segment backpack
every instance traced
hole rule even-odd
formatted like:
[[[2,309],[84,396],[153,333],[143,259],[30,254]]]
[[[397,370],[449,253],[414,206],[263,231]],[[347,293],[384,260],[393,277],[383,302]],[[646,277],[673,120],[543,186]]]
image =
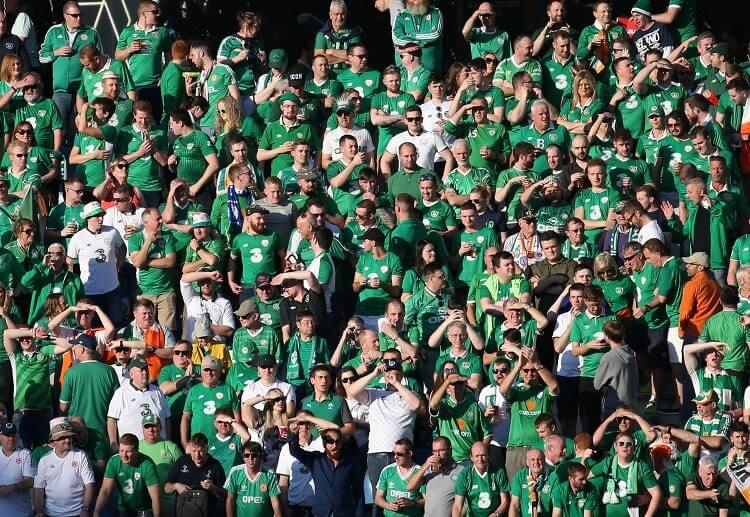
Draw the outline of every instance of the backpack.
[[[180,515],[182,517],[208,517],[208,495],[206,491],[202,490],[189,490],[177,496],[176,505],[176,515]]]

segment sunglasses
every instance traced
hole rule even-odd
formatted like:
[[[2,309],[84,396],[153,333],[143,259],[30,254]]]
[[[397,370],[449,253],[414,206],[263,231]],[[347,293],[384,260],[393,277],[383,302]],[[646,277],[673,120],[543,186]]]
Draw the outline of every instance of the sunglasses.
[[[126,202],[130,199],[128,198],[117,198],[113,197],[113,200],[115,203]]]
[[[393,453],[395,457],[405,457],[409,455],[408,453],[400,452],[395,452]]]
[[[527,373],[536,372],[536,369],[532,368],[524,368],[521,370],[523,373]]]
[[[28,229],[24,229],[20,231],[23,233],[29,235],[35,233],[35,230],[30,228]]]
[[[231,422],[221,420],[223,421],[215,421],[217,424],[222,425],[231,425]]]
[[[497,369],[493,369],[492,372],[493,374],[508,373],[510,370],[507,368],[499,368]]]
[[[80,194],[84,192],[84,189],[75,189],[69,188],[66,190],[68,190],[76,194]]]
[[[39,84],[32,84],[28,85],[25,85],[23,88],[24,92],[26,90],[34,90],[39,88]]]
[[[178,356],[188,356],[189,354],[189,352],[185,350],[175,350],[173,353]]]
[[[117,163],[116,166],[119,169],[125,169],[129,167],[129,164],[125,163]]]
[[[261,456],[257,453],[253,452],[254,453],[247,453],[243,454],[243,457],[246,459],[251,458],[256,459],[260,457]]]
[[[499,60],[490,58],[486,58],[484,59],[485,63],[490,64],[494,64],[499,63]]]
[[[409,122],[421,121],[424,119],[421,117],[406,117],[406,120]]]
[[[630,441],[620,441],[616,443],[618,444],[617,445],[621,447],[633,447],[634,445],[634,443]]]
[[[344,384],[349,384],[354,382],[356,378],[352,377],[348,377],[346,378],[341,378],[341,383]]]
[[[81,13],[65,13],[66,16],[69,16],[77,19],[81,17]]]
[[[636,253],[627,257],[623,256],[623,260],[624,262],[628,262],[632,260],[637,256],[638,256],[638,253]]]
[[[33,131],[28,129],[18,129],[17,131],[16,129],[16,134],[22,135],[26,135],[33,134]]]
[[[330,445],[336,444],[337,445],[341,444],[341,440],[339,437],[338,439],[329,437],[330,436],[326,436],[323,440],[325,444]]]
[[[15,153],[15,156],[19,158],[23,158],[28,157],[28,153]]]

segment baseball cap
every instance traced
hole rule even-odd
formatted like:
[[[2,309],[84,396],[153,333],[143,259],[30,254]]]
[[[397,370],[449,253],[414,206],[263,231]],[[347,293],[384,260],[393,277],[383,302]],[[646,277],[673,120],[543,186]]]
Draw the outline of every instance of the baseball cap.
[[[705,268],[709,268],[709,257],[707,253],[703,252],[696,252],[682,259],[685,264],[691,264],[700,265]]]
[[[305,83],[305,75],[303,71],[299,70],[295,70],[293,71],[289,71],[288,76],[288,80],[289,86],[293,87],[300,88],[304,87]]]
[[[149,367],[145,359],[142,355],[136,355],[129,361],[127,366],[128,370],[135,368],[145,369]]]
[[[703,404],[716,401],[716,392],[711,389],[709,390],[700,392],[692,401],[698,404]]]
[[[268,57],[268,63],[269,67],[274,68],[281,68],[287,64],[287,55],[285,49],[274,49],[269,52]]]
[[[8,436],[12,435],[17,434],[17,429],[15,425],[11,422],[6,422],[0,429],[0,434],[2,434]]]
[[[203,359],[201,363],[201,369],[204,370],[209,369],[215,371],[221,371],[222,367],[221,363],[217,357],[210,355],[206,355]]]
[[[238,309],[233,313],[240,317],[244,317],[250,314],[257,313],[259,312],[259,308],[257,303],[251,299],[247,299],[241,303]]]
[[[81,216],[84,220],[92,217],[105,214],[105,210],[103,209],[98,201],[93,201],[84,205]]]
[[[270,354],[262,354],[257,357],[256,364],[257,367],[273,367],[277,364],[276,360],[274,356]]]
[[[623,210],[627,202],[623,201],[619,201],[613,208],[613,212],[618,214],[622,213]]]
[[[401,362],[395,359],[387,359],[383,361],[384,367],[384,371],[388,372],[386,371],[402,370],[402,367]]]
[[[81,333],[76,337],[69,340],[70,344],[82,346],[88,350],[95,350],[97,347],[97,343],[96,338],[85,333]]]
[[[352,104],[348,101],[340,101],[336,103],[335,113],[348,112],[353,112],[354,108]]]
[[[382,245],[385,240],[385,236],[381,230],[377,228],[371,228],[365,232],[362,237],[362,240],[369,240],[373,241],[377,245]]]
[[[265,215],[270,214],[268,210],[258,205],[252,205],[245,210],[245,215],[248,216],[255,214],[261,214]]]
[[[209,217],[207,213],[203,212],[190,212],[188,215],[188,224],[194,228],[202,228],[211,226],[211,222]]]
[[[279,105],[286,101],[290,101],[298,105],[301,103],[301,102],[298,96],[293,93],[289,92],[286,92],[279,97],[278,100]]]
[[[717,54],[728,58],[731,54],[728,44],[723,42],[719,42],[712,46],[709,52],[712,54]]]
[[[6,174],[2,173],[0,173],[0,182],[10,183],[10,179]]]
[[[267,273],[257,273],[255,280],[255,288],[262,288],[266,287],[271,286],[272,276]]]
[[[532,221],[537,221],[537,216],[536,211],[529,209],[527,209],[523,214],[521,218],[521,219],[529,221],[534,220]]]
[[[664,117],[665,113],[661,105],[656,104],[650,107],[648,115],[649,118],[655,116]]]
[[[154,425],[158,423],[159,421],[159,417],[152,412],[148,411],[150,412],[145,413],[142,418],[142,424],[143,426],[148,425]]]
[[[206,325],[196,325],[195,329],[193,333],[195,338],[213,338],[214,334],[210,326]]]
[[[318,175],[316,171],[308,167],[303,167],[297,172],[298,179],[306,180],[310,181],[314,181],[318,179]]]

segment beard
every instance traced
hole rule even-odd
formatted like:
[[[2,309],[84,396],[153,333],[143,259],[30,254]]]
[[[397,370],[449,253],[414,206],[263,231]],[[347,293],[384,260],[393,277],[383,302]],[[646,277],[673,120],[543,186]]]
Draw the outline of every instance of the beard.
[[[409,2],[407,8],[408,12],[415,15],[422,16],[426,14],[428,10],[429,6],[429,2],[422,0],[414,0]]]

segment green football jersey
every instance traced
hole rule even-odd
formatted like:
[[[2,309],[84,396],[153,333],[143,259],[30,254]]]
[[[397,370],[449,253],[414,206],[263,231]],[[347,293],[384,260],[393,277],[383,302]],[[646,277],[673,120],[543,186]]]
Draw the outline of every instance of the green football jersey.
[[[534,420],[542,413],[550,414],[553,410],[554,396],[550,394],[547,386],[542,384],[530,388],[522,384],[511,387],[506,399],[511,406],[511,422],[508,440],[508,446],[518,446],[522,447],[529,446],[537,437]]]
[[[237,84],[233,69],[227,65],[216,62],[214,62],[210,72],[202,71],[198,79],[198,89],[209,104],[208,110],[200,121],[201,127],[214,127],[215,123],[217,105],[220,99],[230,95],[230,87]]]
[[[371,253],[363,253],[359,258],[356,267],[356,271],[366,278],[377,278],[382,282],[391,282],[392,277],[403,277],[403,268],[400,259],[394,254],[389,252],[380,259],[376,259]],[[357,303],[355,310],[355,314],[367,316],[379,316],[384,314],[385,305],[391,299],[387,292],[380,287],[376,288],[366,287],[359,293]]]
[[[641,271],[631,271],[631,277],[636,289],[636,302],[637,306],[642,308],[647,304],[651,302],[655,297],[654,293],[659,286],[659,282],[661,270],[647,261]],[[650,329],[656,329],[668,322],[665,306],[662,303],[655,308],[650,310],[644,314],[643,319]]]
[[[467,517],[489,517],[499,507],[502,493],[508,493],[510,489],[507,475],[504,468],[493,470],[488,470],[483,473],[479,473],[473,464],[463,469],[459,474],[455,484],[455,491],[457,496],[464,497],[464,503]]]
[[[266,273],[275,274],[277,253],[283,248],[276,233],[272,231],[264,231],[263,233],[251,235],[245,232],[238,235],[233,239],[231,246],[231,257],[236,260],[240,259],[242,264],[242,285],[253,287],[257,273]]]
[[[570,342],[582,346],[592,341],[604,339],[604,335],[603,328],[606,321],[617,319],[615,315],[604,315],[602,314],[594,316],[587,311],[576,316],[573,321],[570,336]],[[578,358],[581,365],[581,377],[594,378],[602,357],[607,350],[603,349],[589,352]]]
[[[26,103],[26,105],[18,108],[15,112],[15,124],[17,125],[23,121],[27,121],[32,124],[36,145],[37,146],[44,149],[54,149],[54,135],[53,130],[63,130],[63,124],[62,118],[57,107],[51,99],[44,99],[35,103]]]
[[[493,53],[499,61],[509,58],[512,54],[511,42],[508,33],[497,29],[490,32],[483,27],[474,27],[469,34],[467,40],[470,46],[471,58],[482,58],[487,53]]]
[[[119,132],[113,153],[118,156],[131,154],[137,151],[146,139],[151,139],[154,150],[166,153],[168,146],[165,132],[157,127],[152,128],[145,134],[131,125],[123,127]],[[142,191],[147,192],[161,191],[163,186],[160,176],[162,167],[150,153],[131,162],[128,172],[128,182]]]
[[[491,430],[488,422],[476,401],[474,395],[467,391],[461,401],[455,402],[450,396],[445,395],[441,402],[436,416],[437,420],[436,435],[445,437],[451,442],[453,458],[458,462],[469,458],[471,448],[474,442],[482,440],[486,437],[491,435]]]
[[[229,385],[225,384],[209,387],[203,383],[199,383],[191,388],[188,392],[184,407],[184,412],[191,413],[190,432],[191,436],[199,432],[209,436],[216,432],[213,424],[215,411],[219,408],[227,407],[236,412],[239,411],[239,401],[235,392]]]
[[[413,501],[418,501],[421,497],[420,490],[412,491],[407,490],[407,486],[409,481],[415,474],[420,469],[419,465],[414,464],[402,474],[402,469],[395,464],[389,464],[381,471],[377,485],[377,489],[383,491],[385,500],[390,503],[400,499],[405,499]],[[418,517],[423,515],[423,509],[413,507],[409,507],[397,512],[386,509],[382,510],[386,517]]]
[[[235,516],[240,517],[274,517],[274,512],[271,501],[271,497],[278,497],[281,493],[275,473],[269,470],[263,469],[253,477],[248,474],[247,469],[244,465],[238,465],[232,469],[225,482],[224,489],[235,497]]]
[[[599,191],[594,191],[591,187],[578,192],[575,198],[574,204],[575,210],[579,207],[583,207],[583,220],[606,221],[609,214],[609,210],[614,208],[621,199],[619,193],[615,190],[611,188],[605,188]],[[600,237],[604,230],[602,229],[590,229],[585,231],[586,240],[593,243],[598,243]]]
[[[121,29],[116,48],[122,50],[130,46],[135,39],[141,41],[141,50],[131,55],[126,61],[128,69],[131,75],[135,87],[140,88],[157,85],[164,66],[164,55],[170,55],[173,40],[172,31],[169,27],[160,26],[150,30],[141,29],[136,23]]]
[[[151,500],[147,488],[153,486],[159,486],[159,481],[155,464],[150,458],[142,454],[138,454],[135,464],[125,464],[117,453],[108,460],[103,478],[112,480],[115,485],[116,503],[116,509],[123,512],[139,512],[151,509]]]
[[[371,101],[371,109],[381,110],[382,114],[391,116],[396,115],[404,115],[407,108],[415,104],[414,97],[409,93],[401,91],[395,95],[391,95],[387,90],[379,93],[374,94]],[[379,126],[378,131],[378,139],[377,156],[382,155],[392,137],[404,131],[403,128],[395,125]]]
[[[102,80],[105,73],[112,72],[116,74],[120,79],[120,87],[122,92],[129,92],[134,90],[135,86],[129,70],[122,61],[110,58],[98,72],[93,72],[85,68],[82,70],[81,81],[77,94],[83,99],[91,101],[98,97],[102,97],[104,93],[103,84]]]
[[[142,293],[148,295],[158,295],[173,292],[172,281],[172,268],[158,268],[145,265],[137,269],[138,284]],[[171,254],[176,254],[174,239],[171,234],[165,233],[161,233],[150,245],[147,252],[147,260],[158,259],[162,259]],[[135,253],[139,252],[145,241],[145,235],[143,230],[133,234],[127,239],[128,250],[131,257]]]
[[[220,437],[215,432],[209,439],[208,453],[222,465],[226,477],[228,478],[230,472],[233,467],[242,463],[241,451],[242,447],[242,440],[239,435],[233,433],[229,436],[225,438]]]
[[[173,141],[171,153],[175,155],[178,159],[177,168],[177,176],[185,180],[190,185],[195,184],[204,174],[208,164],[205,158],[211,155],[216,155],[216,150],[206,134],[199,130],[194,129],[187,134],[179,136]]]
[[[498,240],[497,236],[492,228],[485,226],[478,230],[472,231],[462,230],[455,241],[456,251],[463,243],[467,243],[473,246],[474,252],[461,257],[461,268],[458,278],[457,285],[462,286],[469,285],[475,276],[479,275],[484,268],[484,254],[487,248],[498,245]]]

